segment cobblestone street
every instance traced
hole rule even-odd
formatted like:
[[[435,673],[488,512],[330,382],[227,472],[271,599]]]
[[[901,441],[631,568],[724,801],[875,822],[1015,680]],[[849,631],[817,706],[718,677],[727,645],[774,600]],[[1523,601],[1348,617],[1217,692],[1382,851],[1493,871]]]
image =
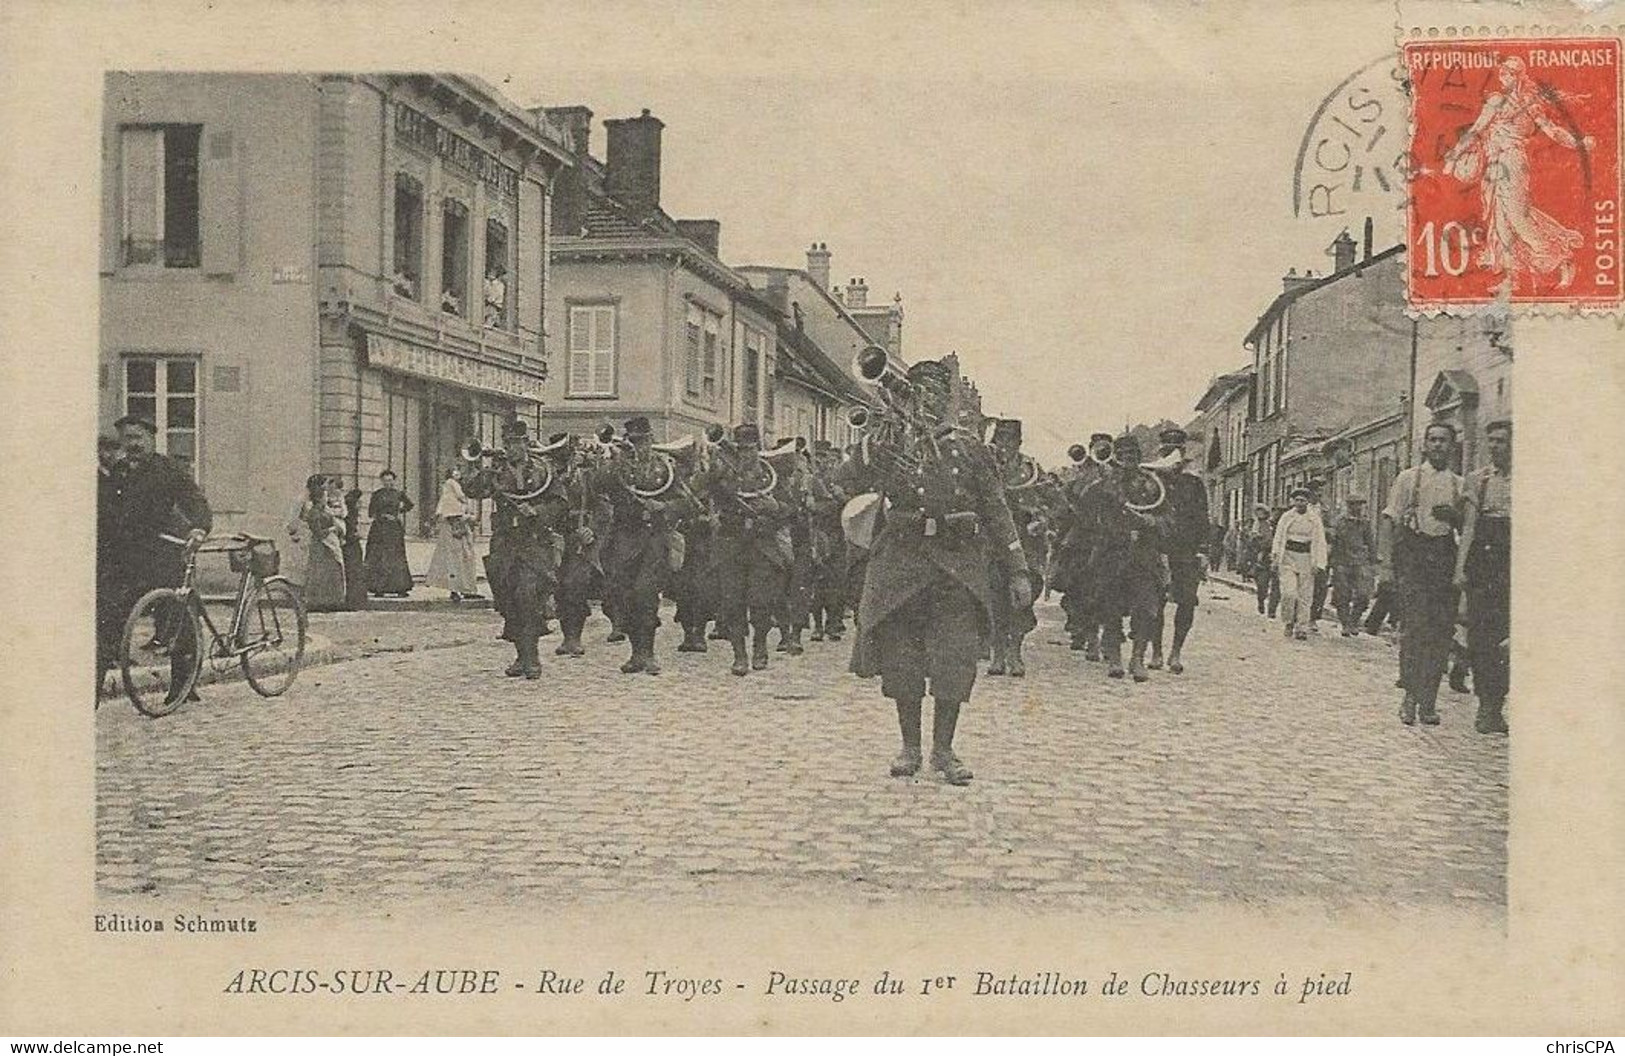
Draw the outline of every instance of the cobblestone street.
[[[1443,726],[1407,728],[1398,723],[1394,647],[1377,638],[1340,639],[1331,620],[1310,643],[1285,642],[1240,590],[1209,582],[1181,677],[1157,671],[1148,685],[1114,682],[1063,644],[1058,607],[1042,604],[1025,681],[983,677],[961,723],[958,751],[978,776],[968,788],[885,776],[897,743],[894,714],[872,683],[845,674],[850,643],[810,643],[808,654],[742,680],[728,676],[725,642],[705,655],[676,654],[677,629],[662,627],[663,676],[620,675],[625,646],[606,646],[601,617],[588,624],[589,656],[565,661],[544,641],[547,676],[539,683],[502,678],[510,654],[491,612],[434,614],[436,647],[382,652],[304,671],[286,698],[263,701],[240,683],[204,686],[204,700],[156,722],[111,699],[97,713],[99,892],[119,902],[189,899],[230,903],[387,905],[392,898],[509,904],[628,898],[715,904],[912,897],[1136,909],[1212,902],[1475,906],[1499,916],[1506,892],[1507,740],[1473,733],[1471,697],[1442,693]],[[343,616],[313,617],[313,633],[343,639]],[[367,615],[408,628],[425,614]]]

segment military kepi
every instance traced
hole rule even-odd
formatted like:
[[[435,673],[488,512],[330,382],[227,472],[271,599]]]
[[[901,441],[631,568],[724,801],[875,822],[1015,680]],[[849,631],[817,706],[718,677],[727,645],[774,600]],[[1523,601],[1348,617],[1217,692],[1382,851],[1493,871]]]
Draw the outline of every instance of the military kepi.
[[[528,430],[525,421],[518,417],[513,417],[504,421],[501,430],[501,434],[504,441],[516,439],[522,439],[528,437]]]
[[[759,427],[752,423],[743,423],[736,426],[733,431],[733,441],[738,444],[760,444],[761,437]]]
[[[624,435],[629,439],[647,438],[652,435],[651,425],[647,417],[641,416],[636,416],[624,421]]]

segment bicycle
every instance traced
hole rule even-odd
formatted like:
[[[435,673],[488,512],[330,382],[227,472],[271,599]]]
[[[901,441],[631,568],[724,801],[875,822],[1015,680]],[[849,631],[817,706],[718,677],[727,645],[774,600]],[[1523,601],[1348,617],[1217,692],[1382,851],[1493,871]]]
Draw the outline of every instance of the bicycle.
[[[291,686],[299,670],[305,646],[307,619],[301,596],[279,570],[279,556],[272,539],[239,533],[230,536],[186,539],[165,535],[160,538],[185,550],[185,571],[180,587],[148,590],[137,602],[125,622],[119,653],[123,686],[137,710],[152,718],[170,714],[193,693],[206,658],[218,674],[237,664],[251,687],[263,697],[278,697]],[[226,553],[238,580],[231,620],[224,633],[215,625],[195,584],[197,559],[199,553]],[[211,636],[207,654],[201,647],[204,626]]]

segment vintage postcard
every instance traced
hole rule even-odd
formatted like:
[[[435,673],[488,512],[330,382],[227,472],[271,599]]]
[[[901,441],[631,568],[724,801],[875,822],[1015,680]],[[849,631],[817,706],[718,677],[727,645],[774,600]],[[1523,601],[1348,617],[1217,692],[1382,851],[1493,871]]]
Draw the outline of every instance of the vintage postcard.
[[[4,332],[7,636],[0,715],[0,1032],[33,1038],[125,1034],[1517,1034],[1574,1041],[1625,1030],[1621,479],[1613,457],[1625,443],[1625,306],[1622,302],[1620,3],[1195,3],[403,5],[333,4],[12,4],[4,11]]]

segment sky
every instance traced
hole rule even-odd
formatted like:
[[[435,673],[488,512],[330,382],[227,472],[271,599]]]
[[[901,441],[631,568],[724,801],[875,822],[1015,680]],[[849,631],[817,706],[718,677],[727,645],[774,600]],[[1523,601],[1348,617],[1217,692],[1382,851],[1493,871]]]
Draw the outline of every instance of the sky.
[[[1053,465],[1070,442],[1129,421],[1188,420],[1210,377],[1246,364],[1243,335],[1277,293],[1286,269],[1328,271],[1327,246],[1345,224],[1360,238],[1364,213],[1314,219],[1293,216],[1293,176],[1299,150],[1319,106],[1347,77],[1393,50],[1392,8],[1166,2],[1125,5],[941,5],[930,8],[817,5],[807,8],[701,6],[661,14],[639,40],[624,38],[629,19],[605,16],[600,35],[579,21],[530,54],[482,52],[479,72],[524,105],[584,104],[595,112],[593,152],[603,157],[603,120],[649,110],[664,121],[662,204],[672,216],[720,219],[723,258],[730,263],[803,267],[810,242],[829,244],[836,284],[864,276],[872,301],[902,293],[906,360],[956,352],[983,394],[985,412],[1023,418],[1031,450]],[[1378,202],[1377,250],[1401,234],[1393,202]],[[1397,154],[1405,120],[1395,105],[1383,126]]]

